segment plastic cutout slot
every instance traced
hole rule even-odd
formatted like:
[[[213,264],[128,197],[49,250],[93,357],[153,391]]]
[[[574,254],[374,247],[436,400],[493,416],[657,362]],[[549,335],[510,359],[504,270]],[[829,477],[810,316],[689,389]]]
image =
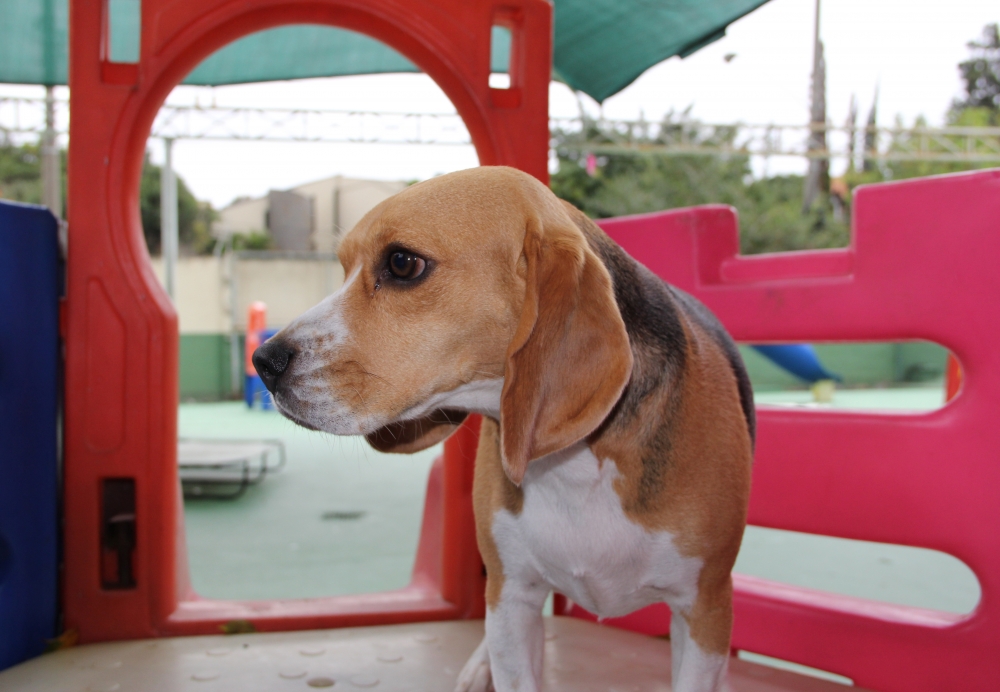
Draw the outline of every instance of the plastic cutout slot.
[[[748,525],[734,571],[742,574],[801,587],[879,602],[962,615],[972,613],[981,599],[981,586],[973,571],[963,562],[954,556],[932,549],[826,536]]]
[[[491,30],[490,61],[490,69],[489,84],[490,88],[505,90],[510,89],[511,85],[510,65],[511,57],[512,38],[510,29],[505,26],[494,24]]]
[[[136,544],[135,480],[131,478],[112,478],[103,480],[102,488],[101,547],[101,581],[103,589],[130,589],[136,586],[133,564],[134,553]]]
[[[961,378],[957,362],[946,347],[929,341],[912,340],[891,342],[860,342],[741,344],[740,350],[751,380],[757,405],[802,407],[817,410],[843,410],[918,414],[929,413],[942,408],[959,393]]]
[[[140,55],[141,17],[141,0],[107,0],[107,49],[106,60],[113,63],[138,63]]]

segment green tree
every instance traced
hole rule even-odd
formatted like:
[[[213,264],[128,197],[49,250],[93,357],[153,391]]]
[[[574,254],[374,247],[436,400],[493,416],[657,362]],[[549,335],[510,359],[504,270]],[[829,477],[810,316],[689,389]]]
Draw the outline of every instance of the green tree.
[[[804,181],[804,175],[784,175],[753,180],[746,187],[746,201],[735,205],[739,214],[741,253],[745,254],[842,247],[848,246],[850,238],[849,221],[845,218],[837,219],[834,214],[831,197],[827,192],[821,192],[813,206],[804,215],[802,210]]]
[[[274,248],[274,242],[272,236],[265,230],[253,230],[248,233],[235,233],[230,236],[227,241],[233,250],[269,250]]]
[[[15,145],[7,139],[0,139],[0,198],[27,203],[40,204],[42,196],[40,147],[36,144]],[[197,201],[182,179],[177,177],[179,234],[182,247],[187,251],[197,253],[210,252],[215,242],[211,234],[211,225],[218,215],[209,203]],[[151,254],[158,254],[160,250],[160,167],[151,163],[147,154],[144,160],[140,186],[140,212],[146,242]],[[63,149],[60,153],[62,165],[64,210],[66,190],[66,153]]]
[[[738,127],[706,127],[694,121],[685,113],[667,115],[654,135],[641,126],[626,132],[610,131],[596,123],[586,123],[583,132],[552,132],[560,169],[551,176],[551,187],[558,196],[572,203],[595,219],[711,203],[729,204],[737,209],[741,227],[741,251],[746,254],[813,248],[836,247],[848,244],[849,232],[846,223],[834,220],[828,196],[824,193],[807,214],[802,214],[803,176],[785,176],[753,181],[748,156],[744,154],[724,156],[684,154],[666,155],[642,149],[669,143],[679,149],[714,144],[734,145],[739,135]],[[603,152],[598,161],[600,165],[593,176],[586,171],[587,146]]]
[[[946,116],[947,125],[954,127],[1000,127],[1000,31],[997,23],[983,27],[981,40],[967,43],[971,57],[958,65],[964,86],[964,97],[954,100]],[[845,177],[852,189],[859,184],[920,177],[992,167],[996,165],[996,161],[981,161],[888,160],[878,165],[866,166],[863,172],[851,172]],[[921,142],[927,151],[945,154],[968,151],[968,140],[962,135],[928,134],[928,122],[920,115],[908,129],[899,117],[896,121],[896,132],[883,150],[887,153],[904,154],[915,150]],[[984,137],[973,141],[973,146],[984,153],[995,153],[1000,143],[997,137]]]
[[[41,176],[41,153],[39,144],[14,145],[5,137],[0,137],[0,198],[32,204],[41,204],[42,193]],[[66,153],[63,149],[60,153],[63,180],[62,189],[65,209]]]
[[[178,208],[178,233],[181,246],[195,253],[210,252],[215,243],[211,235],[211,224],[218,216],[210,204],[199,202],[194,196],[181,178],[176,175]],[[140,184],[140,211],[145,239],[151,254],[159,254],[161,247],[161,216],[160,191],[161,167],[150,163],[148,151],[144,160]]]
[[[988,125],[1000,126],[1000,25],[993,23],[983,27],[981,41],[972,41],[967,44],[971,54],[969,59],[958,65],[965,88],[965,97],[953,104],[952,114],[969,109],[981,109],[978,116],[972,116],[977,119],[985,117]]]

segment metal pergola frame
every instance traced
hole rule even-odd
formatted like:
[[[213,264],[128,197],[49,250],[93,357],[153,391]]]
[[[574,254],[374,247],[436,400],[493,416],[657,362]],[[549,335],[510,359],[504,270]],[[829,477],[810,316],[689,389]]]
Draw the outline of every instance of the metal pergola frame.
[[[669,121],[594,119],[583,117],[549,119],[550,131],[563,135],[555,151],[569,153],[707,156],[798,157],[814,160],[842,159],[881,162],[908,161],[1000,164],[1000,127],[893,128],[837,126],[817,124],[711,124],[688,119]],[[175,140],[322,142],[436,146],[472,146],[466,127],[457,113],[382,112],[355,110],[205,106],[165,104],[161,107],[150,136],[164,141],[165,161],[161,176],[161,226],[166,292],[174,298],[178,236],[176,177],[172,165],[172,150]],[[68,134],[69,103],[55,98],[52,86],[46,88],[46,98],[0,96],[0,133],[42,137],[43,203],[51,209],[61,210],[58,136]],[[840,146],[817,149],[809,145],[817,132],[825,143],[835,139]]]

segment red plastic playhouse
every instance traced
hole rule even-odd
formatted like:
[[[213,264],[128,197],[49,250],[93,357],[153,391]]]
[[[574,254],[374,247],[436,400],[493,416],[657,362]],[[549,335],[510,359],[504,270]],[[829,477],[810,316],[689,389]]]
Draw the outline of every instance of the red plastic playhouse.
[[[154,116],[171,89],[207,55],[243,35],[287,23],[328,24],[362,32],[393,47],[427,72],[453,101],[471,134],[482,164],[514,165],[546,181],[552,6],[543,0],[472,2],[449,0],[143,0],[140,58],[134,65],[108,61],[107,0],[71,0],[71,76],[73,132],[70,154],[69,222],[72,235],[64,326],[66,346],[64,622],[86,643],[217,633],[228,623],[249,623],[258,632],[291,632],[286,635],[239,635],[227,647],[176,639],[173,651],[216,646],[219,661],[272,647],[325,648],[401,641],[475,646],[476,623],[293,634],[297,630],[482,618],[483,569],[475,545],[470,493],[478,423],[472,420],[449,441],[429,480],[420,546],[411,586],[395,592],[303,601],[240,602],[199,599],[188,584],[176,466],[177,316],[151,271],[140,228],[137,193],[144,148]],[[1000,401],[1000,276],[995,259],[1000,248],[1000,171],[870,187],[856,193],[853,245],[843,250],[738,258],[736,218],[728,208],[708,207],[606,221],[606,230],[652,270],[706,302],[741,342],[929,339],[948,347],[960,359],[965,377],[961,394],[938,412],[911,415],[761,409],[750,521],[763,526],[938,549],[962,559],[979,577],[983,598],[972,615],[958,616],[865,601],[737,576],[735,646],[843,674],[861,686],[889,691],[1000,690],[1000,552],[996,545],[1000,529],[1000,428],[994,421]],[[564,690],[601,678],[585,665],[611,670],[613,679],[662,680],[643,689],[669,689],[663,642],[568,618],[553,618],[546,666]],[[103,670],[100,657],[113,656],[105,670],[129,680],[129,657],[154,656],[137,645],[120,654],[95,646],[71,650],[7,671],[5,682],[29,668],[37,684],[65,670]],[[735,663],[733,686],[743,690],[838,689],[826,683]],[[509,27],[513,38],[510,89],[488,87],[490,27]],[[224,671],[189,671],[179,657],[166,667],[149,664],[146,689],[175,689],[167,679],[222,684]],[[613,624],[656,635],[668,631],[667,609],[652,608]],[[134,543],[126,550],[108,545],[106,524],[110,515],[133,515]],[[278,683],[265,657],[246,659],[234,669]],[[406,655],[453,676],[446,654]],[[561,599],[557,611],[586,619],[587,614]],[[357,673],[350,684],[364,688],[373,676]],[[569,663],[573,647],[590,660]],[[306,679],[294,669],[284,680]]]

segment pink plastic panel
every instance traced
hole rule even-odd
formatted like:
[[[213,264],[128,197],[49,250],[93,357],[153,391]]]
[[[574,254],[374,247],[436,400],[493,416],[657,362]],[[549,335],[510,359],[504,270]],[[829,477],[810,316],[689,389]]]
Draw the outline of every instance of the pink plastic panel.
[[[730,207],[712,206],[607,220],[600,223],[624,248],[663,278],[697,296],[716,312],[736,339],[743,342],[928,340],[947,346],[960,360],[967,378],[958,397],[942,409],[920,415],[834,411],[821,412],[761,407],[749,521],[762,526],[935,549],[959,557],[978,575],[983,599],[970,617],[865,601],[737,575],[734,646],[849,676],[857,685],[887,691],[1000,690],[1000,354],[1000,171],[996,170],[864,187],[855,192],[853,244],[849,249],[738,257],[737,222]],[[614,624],[652,633],[667,631],[669,612],[663,606],[650,608]],[[575,606],[571,614],[587,617]]]

